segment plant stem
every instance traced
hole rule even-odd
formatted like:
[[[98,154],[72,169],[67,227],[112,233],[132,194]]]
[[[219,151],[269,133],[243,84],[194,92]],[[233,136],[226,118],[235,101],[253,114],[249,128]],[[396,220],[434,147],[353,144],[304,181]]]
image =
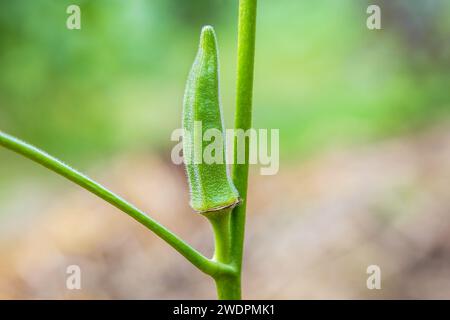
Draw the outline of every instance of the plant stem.
[[[213,260],[224,264],[229,265],[231,261],[231,239],[230,218],[232,209],[229,208],[224,210],[216,212],[211,212],[206,215],[210,222],[213,228],[215,239],[215,251]],[[218,275],[214,277],[217,290],[218,298],[222,300],[231,300],[240,299],[240,278],[238,273],[226,275]]]
[[[229,264],[231,257],[231,245],[230,222],[231,209],[229,208],[219,211],[211,212],[206,214],[206,216],[210,222],[212,226],[214,234],[215,246],[215,250],[213,260],[217,261],[224,264]]]
[[[38,149],[20,140],[0,131],[0,145],[26,157],[31,160],[38,163],[64,177],[103,199],[124,212],[145,226],[152,231],[181,254],[196,267],[208,275],[215,276],[226,274],[234,274],[234,269],[230,266],[214,261],[208,259],[169,230],[151,218],[128,202],[96,182],[57,159]]]
[[[216,284],[218,299],[223,300],[241,300],[241,286],[240,277],[237,273],[236,275],[225,276],[215,277],[214,279]]]
[[[237,79],[237,92],[235,122],[235,129],[242,129],[246,131],[252,127],[252,104],[254,65],[255,42],[257,0],[240,0],[239,7],[238,48]],[[235,296],[240,299],[241,295],[240,281],[242,265],[245,225],[249,162],[249,138],[246,136],[245,147],[245,164],[235,164],[233,167],[233,180],[243,202],[233,210],[231,218],[232,262],[236,268],[238,276]],[[234,140],[234,154],[237,155],[237,139]]]

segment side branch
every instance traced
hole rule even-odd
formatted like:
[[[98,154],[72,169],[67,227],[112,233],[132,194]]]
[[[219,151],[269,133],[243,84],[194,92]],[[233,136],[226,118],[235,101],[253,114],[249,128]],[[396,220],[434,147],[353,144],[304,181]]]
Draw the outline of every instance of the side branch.
[[[51,170],[73,182],[94,194],[106,201],[127,214],[145,226],[170,245],[201,271],[209,275],[214,276],[221,274],[234,273],[234,269],[229,266],[210,260],[189,245],[176,235],[140,210],[128,202],[93,180],[43,151],[16,138],[0,131],[0,145],[25,157]]]

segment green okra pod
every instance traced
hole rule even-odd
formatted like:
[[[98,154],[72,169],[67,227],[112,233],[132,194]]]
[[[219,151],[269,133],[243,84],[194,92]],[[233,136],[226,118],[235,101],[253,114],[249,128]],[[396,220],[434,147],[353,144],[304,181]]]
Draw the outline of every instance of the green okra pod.
[[[191,196],[190,204],[194,210],[202,213],[219,210],[235,206],[239,201],[239,196],[229,174],[226,159],[225,133],[219,95],[219,67],[217,43],[214,30],[210,25],[202,28],[198,52],[188,77],[183,104],[183,127],[184,131],[183,142],[183,151]],[[209,155],[204,152],[211,147],[212,142],[215,146],[212,160],[205,158]]]

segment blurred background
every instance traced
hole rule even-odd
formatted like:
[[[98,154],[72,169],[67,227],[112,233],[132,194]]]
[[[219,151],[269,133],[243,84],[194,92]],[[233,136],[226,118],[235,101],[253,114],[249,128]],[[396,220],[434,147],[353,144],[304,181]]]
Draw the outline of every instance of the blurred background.
[[[259,0],[254,101],[254,128],[280,129],[280,172],[274,176],[260,176],[258,166],[252,167],[248,204],[247,238],[244,277],[244,299],[450,298],[450,2],[446,0],[323,0],[317,1]],[[36,145],[81,170],[146,211],[207,254],[211,254],[213,238],[207,222],[189,208],[187,185],[183,167],[172,165],[170,133],[181,125],[181,107],[185,81],[196,51],[201,25],[212,24],[217,30],[221,62],[221,93],[227,127],[232,128],[235,92],[237,18],[238,0],[101,0],[91,1],[19,0],[0,3],[0,129]],[[214,285],[159,239],[121,212],[54,174],[6,150],[0,151],[0,298],[49,299],[203,299],[216,297]],[[66,267],[75,264],[82,269],[82,290],[66,290]],[[366,28],[367,6],[378,3],[382,13],[382,31]],[[66,29],[66,7],[72,3],[81,7],[81,30]],[[380,266],[382,274],[381,290],[366,289],[366,268],[373,264]]]

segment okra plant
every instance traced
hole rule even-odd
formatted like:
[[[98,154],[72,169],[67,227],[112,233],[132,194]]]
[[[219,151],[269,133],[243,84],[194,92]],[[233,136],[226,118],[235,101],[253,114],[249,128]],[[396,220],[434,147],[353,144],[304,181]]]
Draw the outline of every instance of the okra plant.
[[[249,142],[245,143],[245,163],[234,165],[230,174],[226,162],[226,148],[222,148],[222,152],[219,156],[223,163],[207,163],[196,161],[198,156],[202,156],[201,149],[195,148],[195,134],[203,135],[203,131],[210,129],[218,130],[224,136],[224,127],[219,95],[219,68],[218,47],[214,29],[210,26],[206,26],[202,29],[198,52],[188,77],[183,104],[182,126],[185,131],[194,132],[194,139],[183,138],[183,151],[191,197],[190,203],[193,209],[210,221],[214,232],[215,246],[214,256],[210,259],[193,248],[168,229],[128,202],[98,183],[43,151],[12,136],[0,131],[0,145],[40,164],[86,189],[124,212],[145,226],[170,245],[201,271],[213,278],[216,284],[219,299],[241,299],[241,278],[249,164],[248,154]],[[235,116],[235,129],[250,130],[252,119],[252,98],[257,0],[240,0],[239,5],[237,77],[237,92]],[[200,120],[202,124],[201,132],[196,132],[195,123]],[[234,150],[236,155],[237,144],[235,139]]]

